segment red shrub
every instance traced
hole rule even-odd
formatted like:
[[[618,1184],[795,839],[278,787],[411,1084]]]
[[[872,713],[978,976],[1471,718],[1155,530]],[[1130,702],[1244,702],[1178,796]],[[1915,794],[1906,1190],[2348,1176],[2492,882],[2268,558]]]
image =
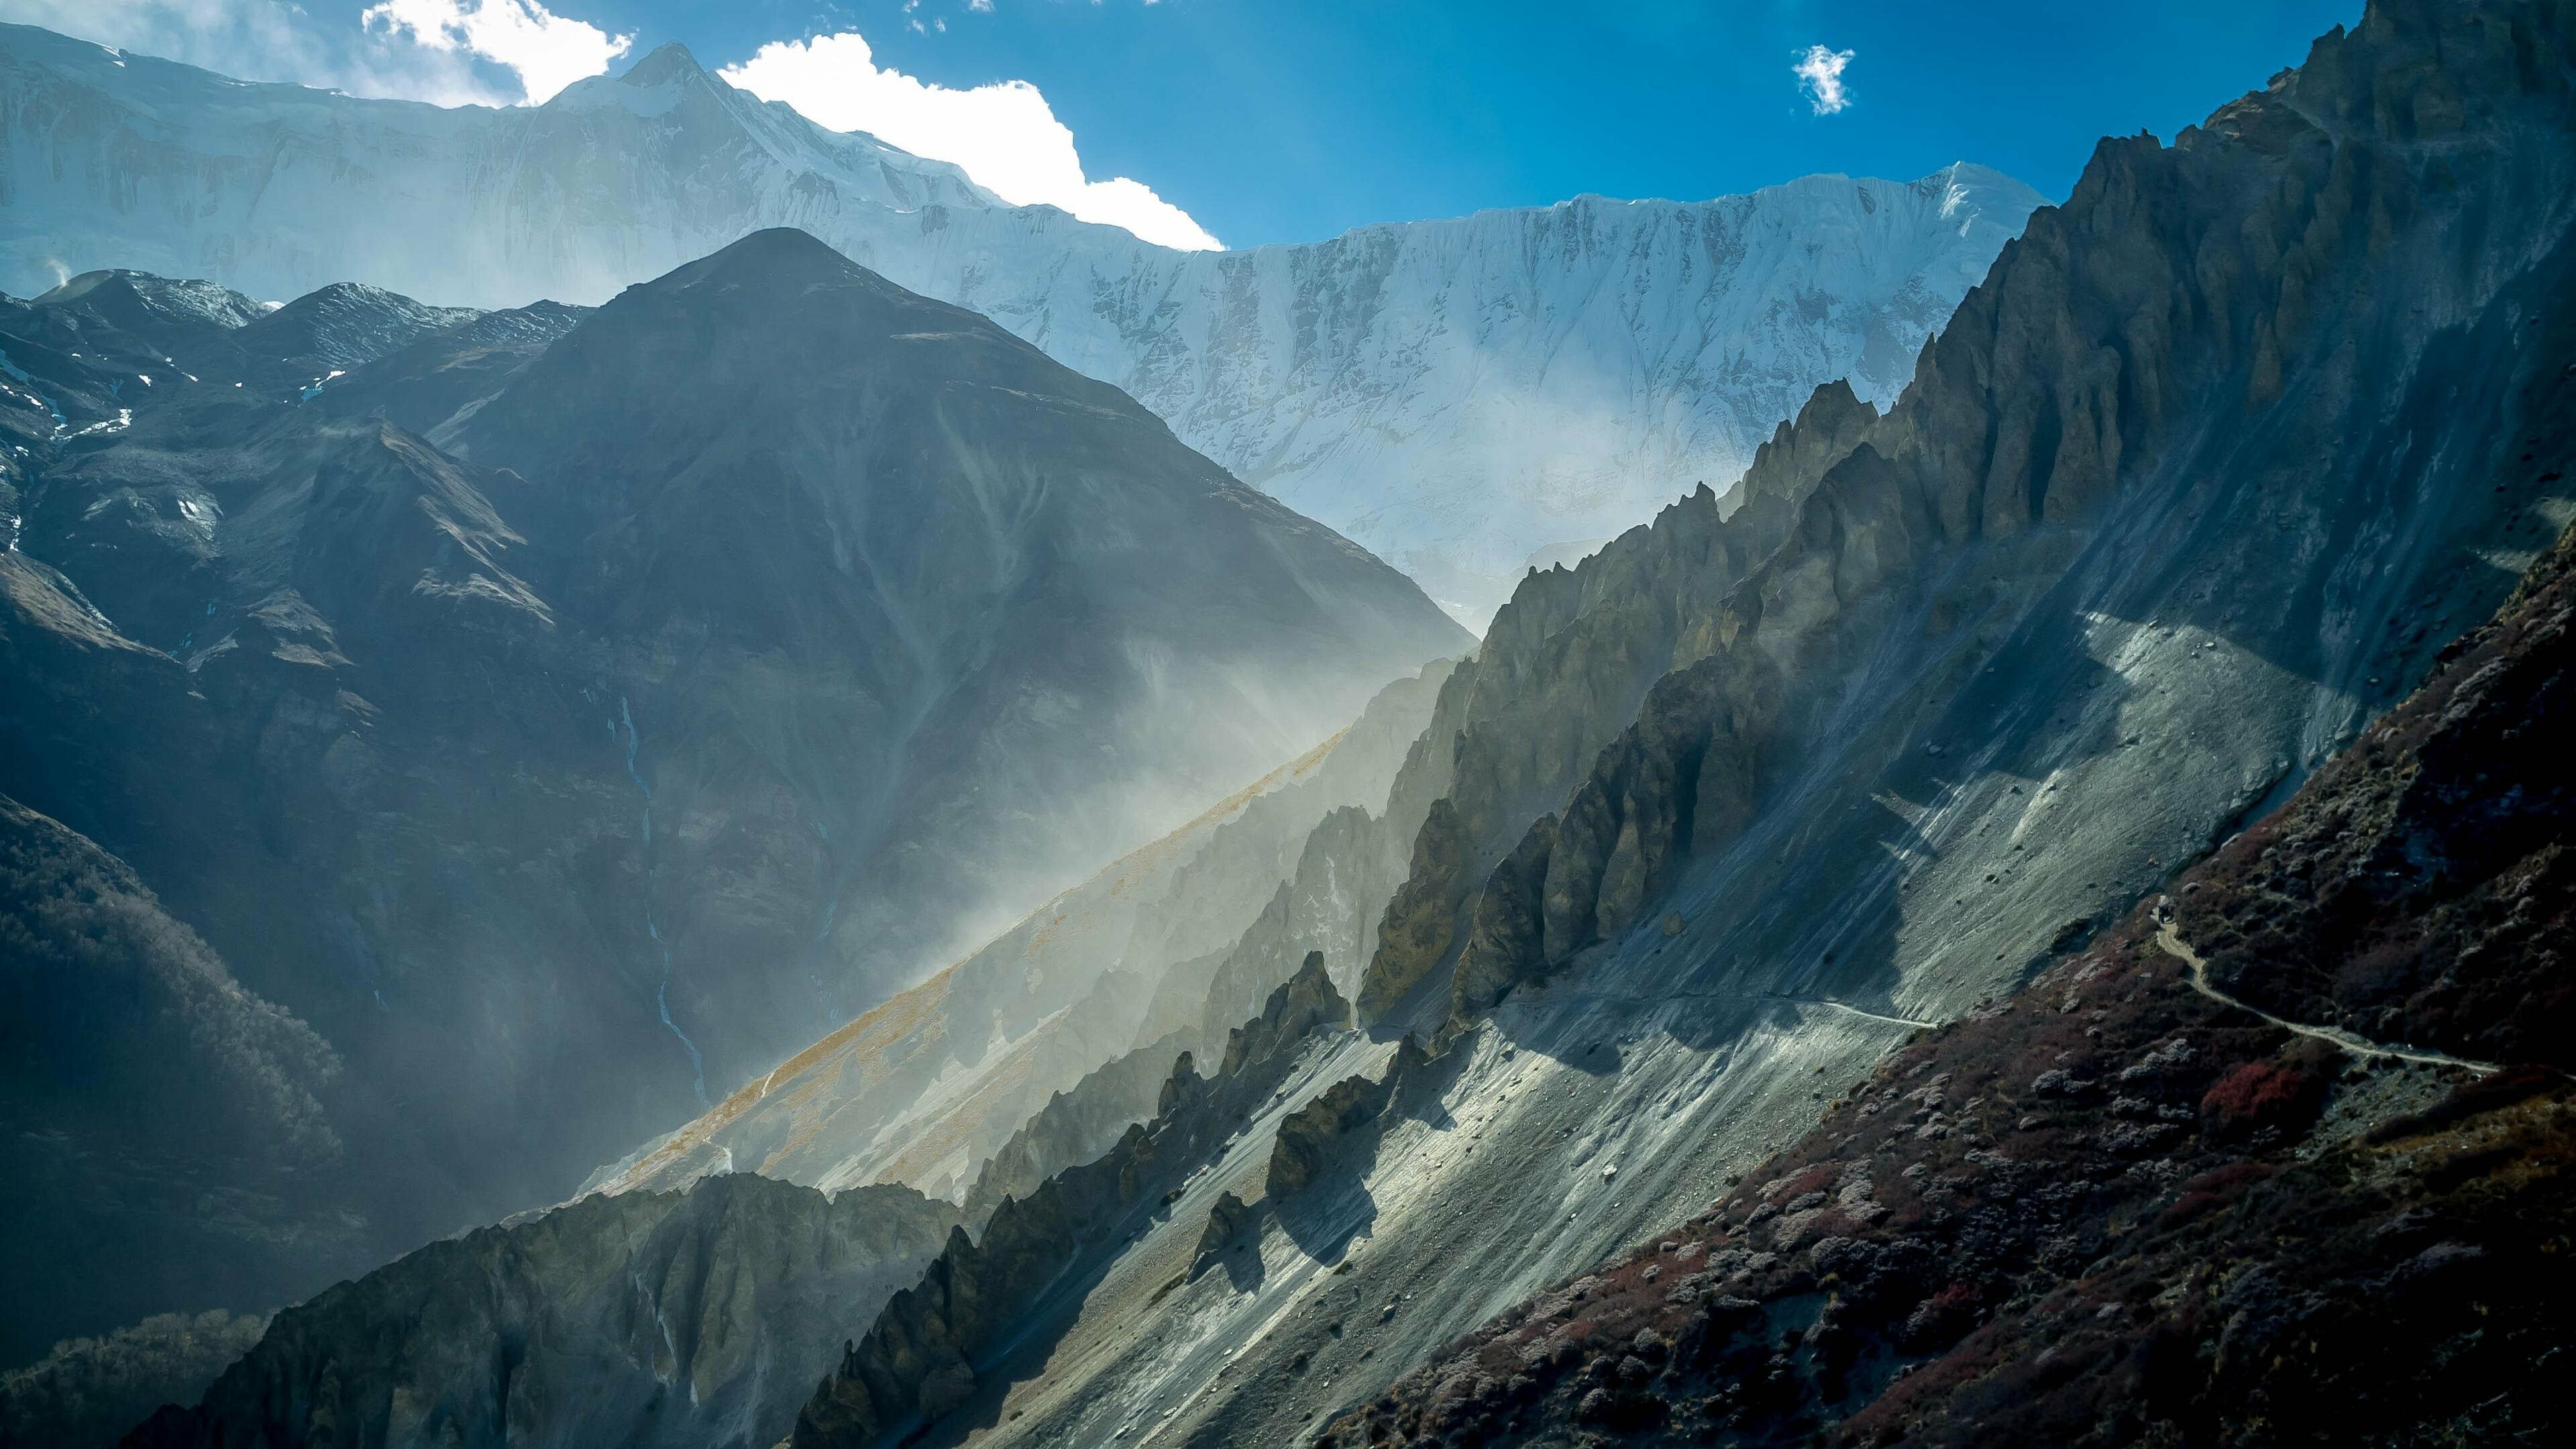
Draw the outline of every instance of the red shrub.
[[[2290,1127],[2312,1110],[2321,1084],[2302,1071],[2270,1062],[2247,1062],[2226,1073],[2203,1095],[2201,1111],[2219,1131],[2230,1134],[2249,1133],[2268,1126]]]

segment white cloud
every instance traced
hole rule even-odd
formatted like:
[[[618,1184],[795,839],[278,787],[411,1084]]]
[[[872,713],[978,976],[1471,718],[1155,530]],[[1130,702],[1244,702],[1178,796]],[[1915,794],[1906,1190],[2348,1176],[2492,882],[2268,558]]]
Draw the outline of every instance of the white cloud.
[[[373,0],[356,26],[321,23],[291,0],[0,0],[0,19],[30,23],[116,48],[181,61],[242,79],[284,81],[444,105],[542,103],[576,80],[602,73],[630,50],[634,39],[553,12],[540,0]],[[1144,183],[1122,176],[1094,182],[1085,176],[1072,134],[1034,86],[1016,80],[956,91],[877,66],[862,36],[846,33],[764,45],[749,61],[722,72],[727,80],[766,99],[784,101],[822,126],[865,131],[916,154],[957,163],[981,184],[1014,205],[1051,204],[1087,221],[1121,226],[1148,241],[1183,249],[1218,249],[1219,240]]]
[[[962,91],[934,85],[877,65],[863,36],[847,32],[764,45],[749,60],[720,72],[724,79],[767,100],[783,101],[818,124],[837,131],[864,131],[914,154],[956,163],[980,184],[1015,205],[1052,204],[1081,219],[1123,227],[1143,240],[1182,249],[1213,250],[1222,245],[1181,209],[1163,200],[1143,183],[1123,177],[1091,182],[1084,174],[1072,135],[1034,85],[1009,80]]]
[[[614,36],[591,24],[553,14],[535,0],[386,0],[363,11],[362,27],[392,36],[405,36],[428,49],[479,56],[516,73],[528,102],[541,104],[573,82],[603,73],[632,47],[633,35]]]
[[[1853,50],[1832,51],[1821,45],[1811,45],[1791,68],[1798,78],[1801,92],[1808,97],[1816,115],[1833,115],[1845,109],[1850,105],[1850,96],[1842,78],[1843,72],[1856,54]]]
[[[281,0],[141,0],[104,4],[96,0],[0,0],[0,19],[34,25],[110,47],[191,64],[239,79],[292,82],[340,89],[362,95],[430,99],[449,104],[494,100],[458,58],[433,56],[425,66],[401,67],[380,63],[397,58],[363,55],[355,45],[337,44],[314,28],[302,10]]]
[[[545,98],[581,75],[600,73],[629,42],[551,13],[539,0],[411,0],[374,6],[363,26],[322,22],[289,0],[0,0],[0,19],[31,24],[112,47],[190,64],[240,79],[293,82],[373,97],[419,100],[441,105],[504,105]]]

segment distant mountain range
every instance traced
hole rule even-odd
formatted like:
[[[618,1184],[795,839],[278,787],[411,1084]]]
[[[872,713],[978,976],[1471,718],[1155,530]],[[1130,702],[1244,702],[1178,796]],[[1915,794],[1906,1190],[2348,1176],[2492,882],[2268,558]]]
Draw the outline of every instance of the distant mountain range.
[[[1817,384],[1844,377],[1865,401],[1892,403],[1923,345],[2043,198],[1999,173],[1961,164],[1909,183],[1821,176],[1704,203],[1579,199],[1559,205],[1365,228],[1326,242],[1225,253],[1177,253],[1045,207],[1011,210],[952,166],[911,156],[863,135],[838,135],[733,88],[674,45],[531,109],[448,109],[231,79],[25,27],[0,27],[0,288],[31,295],[91,267],[208,278],[260,298],[287,299],[339,281],[375,284],[440,304],[594,303],[766,226],[798,226],[910,290],[978,310],[1082,373],[1118,385],[1231,472],[1401,566],[1478,630],[1526,570],[1584,554],[1704,480],[1722,489]]]

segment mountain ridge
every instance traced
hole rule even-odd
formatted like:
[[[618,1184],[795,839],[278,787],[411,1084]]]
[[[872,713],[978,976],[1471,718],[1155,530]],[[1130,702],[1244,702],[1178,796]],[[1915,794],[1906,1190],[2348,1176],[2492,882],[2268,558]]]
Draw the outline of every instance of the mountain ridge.
[[[1236,475],[1405,568],[1473,628],[1482,625],[1541,547],[1617,533],[1700,481],[1729,479],[1815,385],[1845,375],[1873,402],[1891,403],[1923,342],[2042,198],[2000,174],[1962,163],[1909,183],[1823,175],[1707,202],[1572,200],[1226,253],[1175,253],[1046,207],[1006,208],[951,167],[833,132],[666,57],[579,82],[541,107],[458,111],[232,85],[201,73],[164,95],[161,63],[114,66],[97,47],[19,28],[0,31],[0,71],[16,79],[0,138],[22,194],[0,224],[0,287],[58,281],[59,254],[285,295],[355,278],[435,301],[516,308],[540,297],[593,304],[766,226],[797,225],[907,288],[985,313],[1082,373],[1117,384]],[[273,131],[301,138],[285,151],[259,141]]]

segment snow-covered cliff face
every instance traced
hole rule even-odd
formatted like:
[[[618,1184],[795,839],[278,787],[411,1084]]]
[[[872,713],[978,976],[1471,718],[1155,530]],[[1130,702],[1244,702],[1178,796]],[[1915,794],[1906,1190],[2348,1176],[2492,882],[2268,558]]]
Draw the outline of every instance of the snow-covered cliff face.
[[[1363,229],[1326,242],[1225,253],[1178,253],[1043,207],[1010,210],[951,165],[913,157],[863,135],[837,135],[727,85],[674,46],[528,110],[443,109],[238,81],[21,27],[0,27],[0,289],[33,293],[95,266],[210,277],[259,296],[286,297],[357,279],[443,303],[596,302],[764,226],[799,226],[905,287],[986,313],[1074,368],[1122,387],[1226,468],[1403,567],[1479,629],[1528,564],[1581,555],[1704,479],[1723,489],[1818,382],[1846,376],[1864,400],[1892,402],[1921,347],[2042,198],[2006,176],[1963,164],[1910,183],[1822,176],[1706,203],[1601,200]]]
[[[1388,558],[1479,630],[1531,562],[1545,565],[1640,523],[1703,479],[1723,491],[1819,382],[1847,376],[1862,397],[1885,405],[1903,389],[1919,351],[2041,199],[1995,172],[1961,164],[1911,184],[1821,176],[1700,204],[1582,198],[1560,205],[1363,229],[1326,242],[1223,254],[1087,244],[1099,230],[1037,212],[965,217],[858,259],[999,320],[1078,370],[1115,381],[1235,473]]]

